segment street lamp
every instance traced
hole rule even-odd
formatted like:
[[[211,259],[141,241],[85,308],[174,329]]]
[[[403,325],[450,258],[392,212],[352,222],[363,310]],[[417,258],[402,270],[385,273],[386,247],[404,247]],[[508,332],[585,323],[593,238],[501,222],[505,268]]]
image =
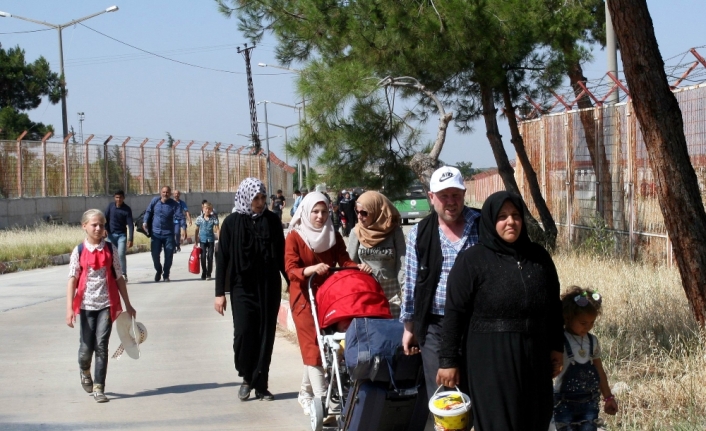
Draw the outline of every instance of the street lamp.
[[[283,126],[276,124],[270,122],[269,124],[270,126],[274,126],[280,128],[284,130],[285,146],[285,152],[284,150],[285,156],[285,161],[288,165],[288,155],[286,151],[286,147],[288,142],[287,131],[287,129],[292,127],[299,126],[300,126],[300,123],[293,124],[288,126]],[[263,122],[258,122],[261,123],[265,123]],[[269,103],[273,103],[275,102],[271,102]]]
[[[77,113],[80,125],[80,133],[79,131],[82,145],[84,143],[83,136],[83,131],[82,124],[85,118],[85,116],[84,112],[79,112]]]
[[[298,69],[289,68],[277,65],[268,64],[260,62],[258,65],[260,67],[271,67],[292,72],[294,73],[301,74],[302,70]],[[301,123],[302,108],[305,108],[305,101],[303,98],[302,101],[296,104],[300,103],[304,106],[300,107],[273,102],[269,102],[283,106],[290,107],[295,109],[299,109],[300,121]],[[298,163],[299,181],[300,188],[302,186],[302,160],[300,159]],[[307,155],[306,161],[306,165],[307,179],[308,181],[309,167],[309,157]],[[304,118],[305,122],[306,120],[305,116]]]
[[[56,29],[58,31],[59,41],[60,69],[61,78],[60,83],[61,91],[62,113],[62,117],[63,137],[68,136],[68,125],[66,99],[66,87],[64,69],[63,53],[62,30],[67,27],[71,26],[102,14],[111,12],[118,11],[118,7],[114,5],[109,7],[102,11],[77,19],[71,21],[67,23],[58,25],[23,17],[0,11],[0,17],[10,18],[11,17]]]

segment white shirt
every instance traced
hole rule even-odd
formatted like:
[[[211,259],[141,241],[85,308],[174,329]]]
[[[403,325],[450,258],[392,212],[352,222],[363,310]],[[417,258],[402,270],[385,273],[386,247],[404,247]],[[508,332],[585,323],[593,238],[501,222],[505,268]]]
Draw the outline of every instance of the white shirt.
[[[104,267],[98,270],[88,267],[86,277],[86,286],[82,300],[81,309],[88,310],[100,310],[110,306],[106,273],[108,267]],[[80,258],[78,252],[78,245],[73,250],[70,258],[68,278],[73,277],[79,278],[80,266]],[[123,275],[117,250],[111,243],[113,250],[113,267],[115,271],[116,279]],[[107,243],[103,240],[97,245],[91,244],[84,240],[84,246],[90,253],[97,249],[101,251]]]
[[[601,353],[600,345],[597,338],[593,335],[589,333],[587,336],[581,337],[571,334],[564,330],[564,335],[569,342],[573,355],[573,359],[576,363],[583,364],[587,363],[591,359],[600,359]],[[555,378],[554,385],[554,391],[558,392],[561,387],[563,376],[570,365],[570,361],[568,357],[568,352],[565,350],[563,357],[563,367],[561,373]],[[591,337],[593,341],[593,357],[589,357],[590,348],[589,337]],[[581,349],[585,350],[586,356],[582,357],[579,353]]]

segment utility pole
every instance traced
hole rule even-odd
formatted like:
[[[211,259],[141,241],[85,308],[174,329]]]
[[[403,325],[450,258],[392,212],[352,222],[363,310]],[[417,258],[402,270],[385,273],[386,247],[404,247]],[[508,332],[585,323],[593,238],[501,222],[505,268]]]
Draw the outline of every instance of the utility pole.
[[[618,79],[617,55],[617,42],[608,5],[608,0],[606,0],[605,5],[606,27],[606,41],[607,63],[607,71],[610,72]],[[619,93],[618,88],[610,95],[606,101],[607,104],[616,104],[619,100]]]
[[[239,47],[237,48],[237,52],[243,54],[245,59],[248,90],[251,125],[251,141],[254,147],[256,155],[260,151],[261,147],[258,128],[257,113],[251,69],[251,52],[255,47],[254,45],[249,48],[246,42],[243,49]]]

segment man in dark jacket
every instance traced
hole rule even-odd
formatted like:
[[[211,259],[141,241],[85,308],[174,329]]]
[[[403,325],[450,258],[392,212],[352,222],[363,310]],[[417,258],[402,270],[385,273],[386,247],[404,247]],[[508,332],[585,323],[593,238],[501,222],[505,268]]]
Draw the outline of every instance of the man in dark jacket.
[[[133,247],[133,241],[134,225],[132,211],[130,207],[124,203],[125,195],[123,190],[117,190],[114,195],[114,201],[109,204],[105,212],[106,224],[106,231],[110,242],[116,246],[118,253],[125,281],[127,282],[126,249]]]
[[[427,396],[431,397],[436,388],[436,377],[439,366],[438,357],[446,293],[446,280],[458,253],[476,244],[478,240],[478,228],[480,211],[464,206],[465,187],[460,171],[453,167],[442,167],[431,175],[429,198],[435,211],[411,228],[407,239],[405,263],[406,274],[400,320],[405,326],[402,343],[406,355],[421,353],[426,384]]]
[[[148,207],[145,213],[143,228],[148,232],[148,221],[151,220],[151,253],[154,266],[156,273],[154,278],[155,282],[159,282],[162,277],[165,282],[170,282],[169,276],[175,247],[175,230],[180,228],[182,239],[186,238],[186,221],[180,204],[171,198],[171,189],[168,185],[161,188],[160,197],[153,198]],[[164,266],[160,261],[161,249],[164,249]]]

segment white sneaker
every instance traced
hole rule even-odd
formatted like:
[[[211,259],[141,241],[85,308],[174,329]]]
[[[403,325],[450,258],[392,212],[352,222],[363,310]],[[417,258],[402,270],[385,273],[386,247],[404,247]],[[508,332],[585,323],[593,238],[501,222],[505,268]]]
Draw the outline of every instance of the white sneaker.
[[[312,398],[305,397],[300,394],[297,399],[299,403],[303,410],[303,413],[308,416],[310,415],[310,407],[312,402]]]

